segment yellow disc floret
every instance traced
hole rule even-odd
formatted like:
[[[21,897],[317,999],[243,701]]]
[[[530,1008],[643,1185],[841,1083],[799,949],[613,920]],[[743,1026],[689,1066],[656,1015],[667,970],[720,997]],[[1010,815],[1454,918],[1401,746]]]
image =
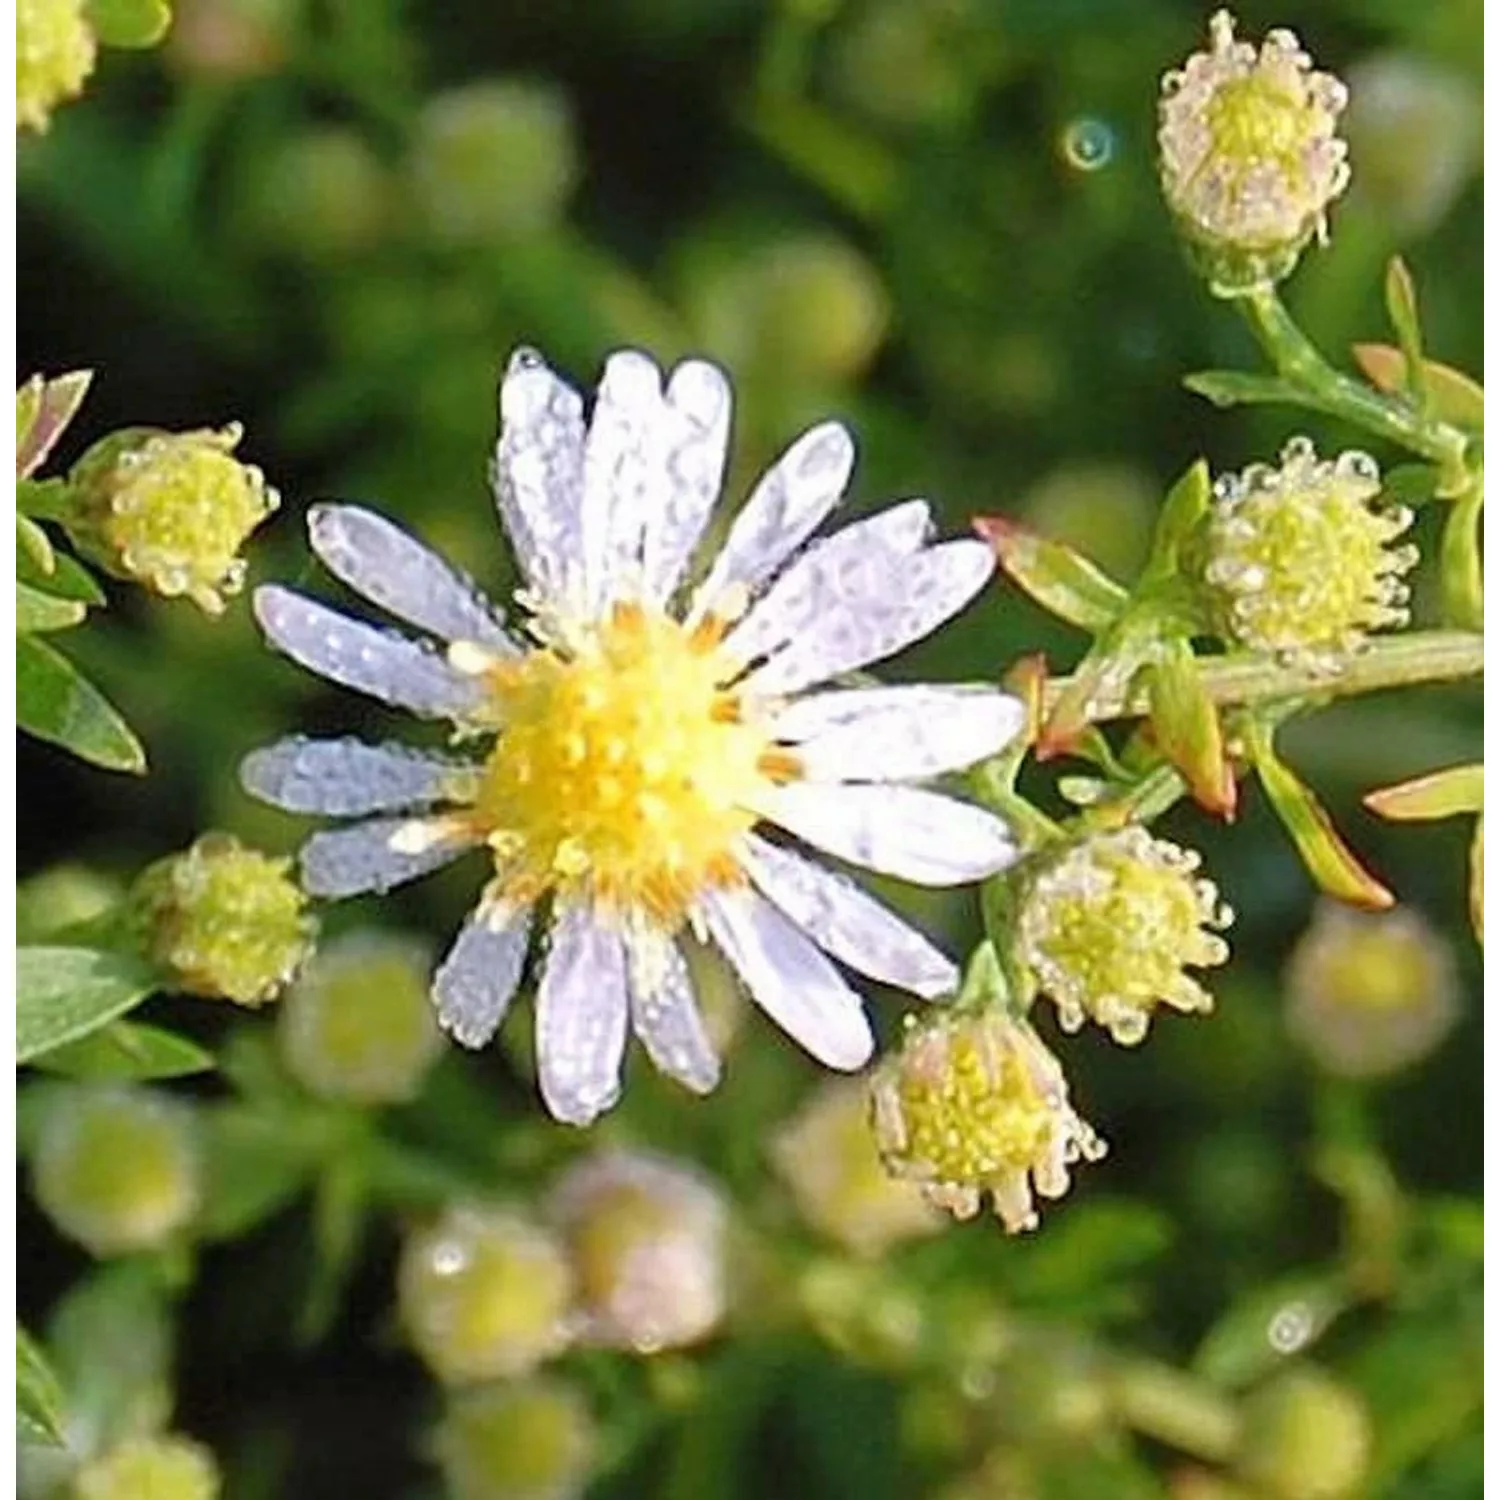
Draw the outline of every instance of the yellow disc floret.
[[[586,892],[606,908],[639,908],[666,927],[676,927],[697,892],[738,879],[734,845],[755,820],[749,807],[768,779],[795,774],[791,758],[768,748],[766,734],[742,719],[739,701],[722,687],[729,673],[717,651],[719,628],[712,620],[694,627],[623,604],[572,649],[546,648],[490,669],[502,733],[485,769],[473,812],[493,846],[508,897],[531,900],[549,888]]]

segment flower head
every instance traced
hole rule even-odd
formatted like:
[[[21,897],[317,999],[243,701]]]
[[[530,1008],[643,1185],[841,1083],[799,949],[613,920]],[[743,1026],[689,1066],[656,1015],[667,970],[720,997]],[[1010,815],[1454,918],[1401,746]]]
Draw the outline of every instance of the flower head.
[[[1402,579],[1418,559],[1415,547],[1389,545],[1411,525],[1411,512],[1403,506],[1373,507],[1382,485],[1375,461],[1359,451],[1344,452],[1336,459],[1319,459],[1309,439],[1293,438],[1283,450],[1279,467],[1254,463],[1239,474],[1221,476],[1215,481],[1213,502],[1191,549],[1204,597],[1219,632],[1231,644],[1332,671],[1363,644],[1366,633],[1406,622],[1408,590]]]
[[[893,1176],[917,1183],[929,1201],[963,1219],[977,1214],[986,1191],[993,1196],[995,1210],[1010,1233],[1033,1228],[1037,1222],[1033,1193],[1056,1199],[1068,1189],[1070,1163],[1101,1156],[1104,1146],[1071,1107],[1062,1067],[1028,1025],[998,1010],[948,1014],[929,1022],[910,1022],[898,1054],[883,1062],[873,1085],[874,1130],[879,1150]]]
[[[311,952],[317,922],[305,910],[306,898],[290,875],[291,860],[263,854],[224,834],[211,832],[182,853],[157,862],[141,874],[133,890],[130,903],[148,955],[186,992],[254,1007],[275,997]]]
[[[204,1446],[176,1434],[133,1437],[88,1463],[75,1476],[71,1493],[73,1500],[216,1500],[220,1492],[220,1476],[212,1454]]]
[[[232,457],[243,433],[233,422],[222,429],[172,433],[146,428],[121,430],[93,446],[69,476],[79,509],[65,521],[77,545],[105,567],[166,597],[185,595],[210,615],[223,612],[225,598],[241,588],[246,567],[238,552],[251,533],[276,509],[280,499],[257,468]]]
[[[1152,1011],[1160,1002],[1188,1012],[1210,1010],[1212,997],[1185,969],[1223,963],[1228,945],[1211,929],[1227,927],[1232,918],[1212,882],[1198,874],[1199,856],[1133,826],[1087,837],[1043,862],[1024,890],[1015,926],[1016,955],[1057,1008],[1061,1024],[1068,1031],[1079,1029],[1086,1017],[1107,1028],[1118,1043],[1135,1044],[1145,1036]]]
[[[312,837],[301,853],[306,889],[329,898],[388,888],[484,847],[494,876],[433,983],[439,1021],[461,1043],[479,1047],[495,1033],[516,990],[539,908],[552,909],[536,1009],[539,1088],[556,1118],[586,1125],[616,1100],[627,1029],[633,1028],[660,1069],[699,1093],[714,1088],[720,1069],[677,938],[685,928],[719,946],[758,1003],[824,1064],[852,1072],[870,1058],[874,1040],[860,1001],[830,959],[928,998],[952,990],[957,977],[949,959],[854,884],[756,830],[762,822],[853,863],[928,885],[960,885],[1005,867],[1016,853],[1006,825],[981,808],[908,783],[971,764],[1007,741],[1022,724],[1021,705],[995,689],[958,687],[827,688],[832,679],[897,652],[958,611],[989,579],[993,553],[979,540],[932,545],[927,504],[903,503],[803,547],[841,497],[853,466],[852,438],[836,423],[815,428],[793,444],[756,487],[703,581],[688,595],[682,583],[708,525],[725,464],[731,401],[723,373],[702,361],[683,362],[667,378],[639,352],[611,355],[588,424],[581,400],[530,350],[513,357],[501,389],[502,430],[494,470],[497,499],[526,582],[517,599],[529,618],[516,630],[460,576],[388,520],[351,506],[315,506],[308,520],[313,549],[343,581],[445,646],[379,632],[279,587],[258,590],[255,610],[270,640],[307,668],[490,743],[482,758],[461,760],[351,742],[292,739],[251,755],[241,773],[250,791],[286,809],[368,819]]]
[[[1348,93],[1337,77],[1317,71],[1292,31],[1271,30],[1260,47],[1235,39],[1233,17],[1222,9],[1211,18],[1209,47],[1163,78],[1158,135],[1161,179],[1167,202],[1217,292],[1232,295],[1285,277],[1312,236],[1325,237],[1327,208],[1348,183],[1347,147],[1334,133]]]
[[[1415,910],[1404,907],[1380,913],[1359,912],[1339,903],[1323,902],[1293,952],[1287,973],[1287,1024],[1294,1038],[1318,1063],[1333,1073],[1351,1077],[1374,1077],[1393,1072],[1428,1055],[1448,1034],[1458,1017],[1457,977],[1452,953],[1445,939]]]
[[[585,1489],[596,1457],[598,1438],[593,1416],[576,1388],[557,1379],[543,1378],[494,1385],[453,1397],[435,1437],[434,1449],[454,1500],[575,1500]]]
[[[1283,1500],[1345,1500],[1361,1491],[1370,1468],[1373,1433],[1369,1409],[1357,1390],[1314,1366],[1299,1366],[1287,1370],[1251,1394],[1245,1403],[1244,1422],[1235,1468],[1260,1492]]]
[[[16,113],[18,126],[41,132],[48,128],[52,109],[62,101],[79,95],[96,62],[96,39],[85,13],[84,0],[18,0],[16,11]]]

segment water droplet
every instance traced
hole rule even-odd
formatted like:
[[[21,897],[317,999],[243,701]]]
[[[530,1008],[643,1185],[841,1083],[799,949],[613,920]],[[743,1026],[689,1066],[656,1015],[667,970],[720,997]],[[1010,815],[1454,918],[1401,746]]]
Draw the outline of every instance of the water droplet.
[[[1270,1344],[1280,1353],[1291,1355],[1307,1343],[1313,1332],[1313,1319],[1311,1311],[1305,1302],[1297,1301],[1282,1308],[1272,1317],[1267,1331]]]
[[[1104,168],[1114,157],[1116,146],[1116,134],[1108,123],[1093,117],[1081,117],[1067,124],[1059,137],[1058,148],[1062,159],[1070,166],[1079,171],[1090,172]]]

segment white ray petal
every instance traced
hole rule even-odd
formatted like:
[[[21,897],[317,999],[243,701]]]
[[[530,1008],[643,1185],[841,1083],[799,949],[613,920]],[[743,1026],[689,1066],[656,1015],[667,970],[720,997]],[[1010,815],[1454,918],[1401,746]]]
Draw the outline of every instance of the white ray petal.
[[[757,799],[755,811],[809,844],[852,863],[922,885],[947,886],[978,880],[1009,866],[1018,854],[1005,823],[983,808],[919,788],[888,784],[817,784],[802,782],[767,788]]]
[[[632,1028],[657,1068],[697,1094],[708,1094],[718,1085],[722,1066],[698,1007],[686,959],[673,939],[654,932],[629,931],[626,935]]]
[[[620,1073],[628,1019],[628,998],[624,943],[618,930],[597,921],[588,903],[577,901],[559,906],[550,934],[548,951],[538,991],[536,1011],[536,1047],[539,1087],[550,1113],[560,1121],[585,1127],[614,1104],[620,1093]]]
[[[439,816],[378,818],[351,826],[316,833],[303,845],[299,855],[302,886],[311,896],[339,898],[370,892],[382,892],[436,870],[476,845],[479,839],[452,818]]]
[[[415,808],[446,800],[461,800],[472,785],[478,767],[396,745],[370,745],[354,739],[318,740],[293,736],[249,753],[240,765],[240,782],[249,794],[288,811],[346,817]]]
[[[827,957],[777,908],[751,889],[708,890],[699,900],[699,916],[758,1004],[784,1030],[822,1064],[843,1071],[856,1071],[868,1061],[874,1049],[874,1038],[858,995],[847,985]]]
[[[748,838],[740,860],[754,883],[778,908],[834,958],[861,973],[928,999],[955,991],[959,978],[957,967],[924,936],[851,881],[792,852],[753,835]]]
[[[770,696],[790,694],[884,658],[926,636],[975,597],[991,576],[995,561],[991,547],[980,541],[955,541],[926,550],[885,569],[883,580],[817,614],[805,631],[788,637],[787,645],[750,673],[741,686],[747,691]]]
[[[822,692],[795,700],[771,725],[776,739],[793,744],[805,779],[816,781],[897,781],[924,778],[971,765],[1003,748],[1024,726],[1025,709],[1017,699],[988,686],[944,686],[914,685]]]
[[[772,576],[818,527],[844,494],[855,462],[853,436],[841,424],[830,422],[814,427],[794,441],[763,476],[733,522],[727,538],[696,598],[694,614],[715,606],[727,590],[752,591]]]
[[[581,563],[581,527],[585,433],[582,398],[550,369],[536,351],[521,346],[511,356],[500,392],[501,431],[491,473],[497,504],[520,568],[532,590],[545,599],[566,599]]]
[[[402,620],[447,641],[472,640],[509,655],[517,649],[504,632],[502,618],[474,584],[396,524],[377,513],[353,505],[324,503],[311,507],[306,518],[311,546],[329,569],[348,586]]]
[[[253,600],[254,614],[270,642],[305,668],[336,683],[424,716],[464,720],[480,706],[483,696],[481,684],[459,673],[427,646],[395,633],[374,628],[280,586],[266,585],[256,589]]]
[[[516,991],[530,940],[532,907],[517,907],[487,893],[467,921],[433,979],[432,993],[440,1027],[465,1047],[479,1048],[489,1041],[499,1028]]]

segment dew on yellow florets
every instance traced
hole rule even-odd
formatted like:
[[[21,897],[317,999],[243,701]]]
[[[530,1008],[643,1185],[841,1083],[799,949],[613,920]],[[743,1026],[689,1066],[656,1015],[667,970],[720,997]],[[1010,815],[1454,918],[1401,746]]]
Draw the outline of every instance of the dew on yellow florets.
[[[35,1197],[45,1212],[62,1232],[100,1257],[156,1248],[184,1228],[198,1207],[201,1189],[201,1164],[196,1122],[188,1107],[155,1092],[139,1087],[80,1086],[61,1091],[48,1102],[33,1159]]]
[[[596,1424],[586,1403],[576,1387],[551,1377],[495,1385],[453,1397],[435,1436],[434,1452],[454,1500],[573,1500],[586,1488],[599,1444]]]
[[[540,1225],[503,1208],[457,1205],[407,1240],[398,1271],[398,1303],[402,1323],[419,1355],[441,1380],[453,1385],[522,1375],[562,1350],[571,1341],[573,1277],[563,1246]]]
[[[96,63],[95,35],[86,17],[84,0],[18,0],[16,12],[16,111],[18,128],[46,131],[54,106],[80,94]]]
[[[1347,145],[1335,134],[1348,92],[1335,76],[1315,70],[1294,33],[1283,29],[1271,30],[1260,47],[1235,39],[1233,17],[1222,9],[1211,18],[1209,47],[1163,78],[1158,137],[1161,179],[1167,203],[1216,292],[1229,296],[1278,280],[1290,271],[1308,240],[1326,235],[1326,210],[1348,183]]]
[[[1287,1025],[1294,1039],[1327,1071],[1346,1077],[1376,1077],[1420,1061],[1439,1045],[1458,1018],[1458,992],[1454,958],[1447,941],[1417,911],[1404,907],[1382,913],[1357,912],[1342,904],[1324,902],[1294,949],[1287,972]]]
[[[1350,450],[1331,460],[1319,459],[1310,440],[1294,437],[1283,450],[1279,467],[1259,463],[1215,481],[1213,503],[1190,550],[1204,598],[1217,629],[1227,642],[1317,670],[1334,671],[1363,644],[1369,632],[1406,623],[1408,590],[1402,578],[1418,561],[1415,547],[1389,545],[1411,525],[1411,512],[1403,506],[1374,506],[1382,485],[1378,467],[1368,455]]]
[[[223,833],[206,834],[186,851],[153,864],[139,878],[131,896],[132,915],[147,954],[181,991],[255,1007],[275,997],[309,956],[316,932],[316,920],[305,911],[306,897],[291,875],[291,860],[262,853]]]
[[[1116,1041],[1129,1046],[1144,1039],[1154,1007],[1163,1003],[1188,1013],[1211,1010],[1212,997],[1185,969],[1222,964],[1229,954],[1227,944],[1215,933],[1233,920],[1212,882],[1197,874],[1200,857],[1134,826],[1087,837],[1044,863],[1026,886],[1015,923],[1015,953],[1042,993],[1053,1001],[1064,1030],[1078,1030],[1087,1018],[1107,1028]]]
[[[240,591],[246,567],[238,553],[252,532],[276,509],[280,499],[257,468],[233,457],[243,431],[233,422],[222,429],[172,433],[146,428],[122,430],[96,444],[73,469],[70,480],[79,509],[64,522],[78,546],[102,565],[166,597],[186,595],[208,614],[221,614],[227,597]]]
[[[1095,1160],[1103,1151],[1103,1145],[1070,1106],[1062,1067],[1026,1024],[998,1011],[956,1014],[909,1024],[901,1048],[878,1069],[872,1088],[874,1133],[882,1157],[893,1176],[918,1184],[930,1202],[964,1220],[977,1214],[987,1192],[1008,1232],[1034,1228],[1038,1221],[1033,1194],[1059,1198],[1069,1186],[1069,1166],[1080,1159]]]
[[[642,908],[663,927],[675,928],[700,890],[738,880],[735,846],[755,819],[746,809],[780,767],[781,757],[769,749],[765,733],[741,720],[739,701],[720,686],[729,674],[716,650],[720,627],[712,619],[693,628],[634,606],[618,606],[604,623],[562,652],[546,649],[486,669],[504,731],[484,771],[473,815],[490,834],[506,895],[517,902],[533,900],[545,890],[586,888],[605,909]]]
[[[216,1500],[220,1493],[220,1475],[212,1453],[202,1445],[176,1434],[134,1437],[87,1463],[74,1477],[69,1500]]]

